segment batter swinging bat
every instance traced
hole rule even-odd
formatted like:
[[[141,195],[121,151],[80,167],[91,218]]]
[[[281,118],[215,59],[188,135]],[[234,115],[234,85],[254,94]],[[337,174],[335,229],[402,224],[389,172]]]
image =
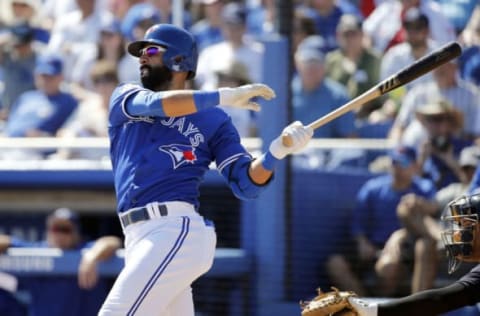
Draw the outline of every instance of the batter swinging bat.
[[[457,57],[461,54],[461,46],[456,42],[450,42],[420,59],[377,84],[377,85],[345,104],[309,124],[314,130],[346,113],[365,104],[370,101],[382,95],[408,83],[447,62]],[[287,135],[283,135],[282,140],[283,144],[288,147],[293,145],[291,138]]]

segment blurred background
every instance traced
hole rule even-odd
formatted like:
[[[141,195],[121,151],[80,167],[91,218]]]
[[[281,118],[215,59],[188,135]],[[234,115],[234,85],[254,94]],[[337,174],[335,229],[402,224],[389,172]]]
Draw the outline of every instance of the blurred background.
[[[146,29],[157,23],[170,23],[182,26],[193,33],[199,46],[199,64],[191,88],[206,89],[262,82],[272,86],[278,97],[262,104],[261,113],[226,109],[242,136],[242,142],[255,157],[294,119],[307,124],[341,106],[389,76],[450,41],[458,41],[464,50],[460,58],[319,128],[307,150],[283,161],[276,172],[274,184],[256,201],[241,201],[235,198],[213,164],[201,188],[201,214],[215,222],[218,238],[216,259],[212,269],[192,285],[197,315],[300,315],[299,301],[312,299],[318,287],[327,290],[333,286],[375,299],[403,296],[422,290],[450,284],[473,266],[466,264],[449,276],[439,218],[449,201],[467,192],[474,192],[479,185],[480,133],[480,6],[476,0],[177,0],[1,0],[0,5],[0,252],[0,315],[95,315],[123,264],[123,234],[117,217],[107,137],[108,100],[118,83],[139,81],[138,61],[124,51],[127,44],[142,37]],[[104,245],[109,258],[92,264],[84,254],[96,243]],[[468,307],[448,315],[480,315],[477,307]]]

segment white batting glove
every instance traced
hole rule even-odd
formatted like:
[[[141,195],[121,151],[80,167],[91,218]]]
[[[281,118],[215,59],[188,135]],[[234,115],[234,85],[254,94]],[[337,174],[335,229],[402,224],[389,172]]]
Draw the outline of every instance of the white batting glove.
[[[357,313],[360,316],[377,316],[378,312],[378,304],[376,303],[371,302],[367,302],[357,297],[348,297],[348,300],[350,304]]]
[[[261,97],[267,100],[269,100],[275,97],[275,92],[268,86],[264,84],[247,84],[249,85],[244,85],[234,88],[226,88],[228,87],[218,89],[219,93],[220,105],[251,110],[256,111],[260,111],[260,105],[250,99],[257,97]]]
[[[281,135],[274,140],[272,142],[269,147],[269,150],[275,158],[279,159],[283,159],[287,155],[293,153],[298,152],[305,148],[313,135],[313,130],[311,127],[305,126],[299,121],[295,121],[289,125],[283,130]],[[289,136],[292,141],[292,145],[288,147],[283,144],[282,139],[283,136]]]

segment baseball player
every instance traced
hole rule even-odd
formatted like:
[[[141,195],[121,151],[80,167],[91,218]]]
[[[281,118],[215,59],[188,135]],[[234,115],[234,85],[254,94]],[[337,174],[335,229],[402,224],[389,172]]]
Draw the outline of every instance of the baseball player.
[[[280,136],[271,143],[267,152],[257,159],[253,159],[241,144],[239,135],[226,113],[216,106],[220,105],[246,109],[259,110],[259,105],[252,101],[253,97],[274,98],[274,93],[268,86],[261,84],[244,85],[237,88],[223,88],[213,91],[186,90],[188,80],[194,78],[197,64],[197,50],[194,38],[185,30],[169,24],[157,24],[148,29],[143,39],[129,44],[128,53],[139,58],[141,84],[124,84],[117,87],[110,98],[109,133],[118,213],[125,236],[125,266],[119,275],[98,315],[171,315],[194,316],[194,310],[190,283],[210,269],[215,254],[216,237],[213,225],[199,214],[199,186],[211,162],[215,162],[217,169],[225,178],[235,195],[242,199],[256,198],[271,180],[275,163],[290,153],[303,149],[311,138],[313,131],[299,122],[295,122],[285,128],[282,133],[290,135],[294,140],[292,148],[283,146]]]
[[[392,300],[382,303],[367,303],[358,298],[349,298],[350,303],[360,316],[390,316],[411,315],[434,316],[480,302],[480,264],[457,281],[446,287],[418,292],[406,297]],[[470,262],[480,262],[480,194],[462,196],[449,203],[448,213],[441,217],[447,227],[442,235],[449,259],[449,272],[453,272],[458,268],[461,261]]]

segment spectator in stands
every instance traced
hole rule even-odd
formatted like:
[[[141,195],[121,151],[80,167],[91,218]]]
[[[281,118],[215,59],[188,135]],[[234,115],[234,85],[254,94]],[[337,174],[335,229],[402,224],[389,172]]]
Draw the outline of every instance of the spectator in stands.
[[[57,136],[70,138],[75,137],[107,137],[108,108],[109,100],[115,87],[120,83],[117,74],[117,65],[109,60],[99,60],[93,66],[90,72],[91,80],[93,84],[93,91],[78,91],[82,97],[79,106],[62,128],[58,131]],[[83,149],[60,149],[55,155],[49,158],[64,159],[99,159],[109,158],[109,150],[81,148]]]
[[[96,46],[100,39],[100,26],[110,19],[113,19],[113,15],[109,12],[101,8],[97,3],[100,0],[76,0],[77,9],[66,14],[57,19],[51,33],[50,40],[47,47],[50,52],[54,52],[63,56],[65,60],[65,68],[64,75],[67,82],[73,82],[72,74],[77,65],[79,57],[91,50],[95,50]]]
[[[463,127],[460,131],[461,137],[467,140],[474,139],[480,135],[480,126],[478,122],[480,111],[479,91],[478,88],[460,79],[458,75],[457,61],[451,61],[433,70],[433,80],[422,84],[415,87],[406,94],[401,107],[389,134],[391,139],[413,145],[418,143],[420,139],[425,138],[425,133],[421,132],[422,128],[420,123],[416,119],[415,110],[422,105],[443,100],[447,101],[463,114]],[[409,132],[406,131],[408,126]]]
[[[464,30],[470,19],[475,9],[478,5],[478,0],[464,0],[460,1],[442,0],[435,0],[439,5],[442,12],[445,16],[450,22],[454,28],[456,35],[460,34]]]
[[[203,18],[195,22],[191,28],[191,32],[196,39],[199,53],[205,48],[209,46],[220,42],[224,40],[221,28],[221,12],[223,8],[224,4],[224,0],[194,0],[193,2],[199,4],[201,9],[203,13]]]
[[[467,26],[459,36],[459,41],[463,45],[462,54],[458,57],[459,67],[459,71],[461,78],[478,86],[480,86],[480,6],[477,5]]]
[[[388,296],[394,294],[397,284],[391,284],[399,281],[399,276],[392,271],[391,276],[392,280],[375,277],[374,268],[377,261],[383,256],[388,257],[388,252],[381,253],[387,240],[393,232],[400,228],[400,223],[395,212],[402,197],[410,193],[414,193],[427,199],[432,199],[436,191],[432,182],[417,176],[418,166],[416,160],[416,152],[414,148],[404,146],[400,146],[393,149],[390,154],[391,164],[389,174],[377,176],[367,181],[358,192],[356,206],[352,213],[352,219],[350,225],[350,232],[354,249],[350,249],[346,254],[334,254],[327,260],[327,269],[332,283],[342,289],[353,290],[362,295],[373,295]],[[364,282],[367,278],[373,276],[376,284],[371,288],[365,288]],[[407,249],[405,255],[411,254],[412,249]],[[373,292],[376,288],[379,292]]]
[[[292,80],[292,92],[293,116],[294,120],[299,120],[303,122],[310,122],[330,112],[336,108],[348,102],[349,98],[348,93],[345,87],[329,78],[325,77],[325,56],[322,51],[321,42],[317,40],[317,36],[305,38],[299,45],[294,56],[297,73]],[[334,138],[337,137],[354,137],[356,133],[354,126],[354,114],[350,112],[342,116],[319,129],[315,130],[314,137]]]
[[[402,18],[402,22],[404,30],[404,41],[393,46],[385,52],[382,59],[380,73],[380,77],[382,80],[388,77],[402,69],[410,65],[425,55],[437,48],[437,44],[430,39],[430,25],[428,17],[423,13],[416,6],[407,10]],[[418,78],[405,86],[408,90],[421,83],[432,79],[431,72]]]
[[[62,91],[63,73],[64,68],[62,59],[58,55],[46,54],[38,57],[34,70],[36,90],[28,91],[19,96],[12,108],[5,129],[5,135],[11,137],[29,137],[54,136],[57,131],[70,116],[77,106],[77,101],[70,93]]]
[[[464,181],[458,161],[460,153],[463,148],[471,145],[472,141],[466,141],[458,137],[455,133],[462,127],[462,114],[449,103],[444,101],[439,101],[425,104],[416,110],[416,114],[419,121],[426,133],[426,136],[418,146],[419,156],[419,163],[422,168],[422,176],[432,179],[438,190],[448,185],[455,182]]]
[[[109,289],[106,281],[99,279],[97,267],[99,263],[112,257],[122,244],[120,239],[115,236],[105,236],[92,241],[85,242],[81,234],[80,220],[78,214],[67,208],[59,208],[50,214],[46,220],[46,239],[38,242],[27,242],[8,235],[0,235],[0,251],[3,252],[10,247],[58,248],[64,251],[82,251],[77,277],[67,277],[63,276],[47,278],[41,277],[33,277],[25,278],[25,289],[29,291],[31,295],[30,313],[37,316],[96,315]]]
[[[56,21],[62,17],[63,17],[71,12],[75,11],[77,8],[76,0],[44,0],[42,4],[41,9],[39,13],[40,18],[43,20],[43,24],[47,29],[52,30]]]
[[[374,11],[370,14],[363,25],[364,32],[368,37],[371,46],[379,52],[383,53],[395,45],[405,41],[405,31],[402,26],[402,18],[407,10],[411,8],[419,8],[421,12],[427,16],[431,33],[430,34],[431,38],[440,45],[450,41],[455,40],[456,36],[453,26],[443,14],[439,6],[435,1],[425,0],[393,0],[391,1],[384,1],[376,7]]]
[[[347,87],[351,98],[354,98],[373,86],[378,82],[379,78],[380,56],[369,48],[365,47],[363,40],[362,22],[356,15],[347,14],[342,16],[337,27],[337,40],[339,44],[339,49],[332,51],[326,55],[325,67],[327,76]]]
[[[251,5],[248,7],[247,24],[247,33],[254,36],[261,36],[267,34],[271,34],[275,32],[275,24],[277,16],[276,14],[277,10],[276,5],[274,0],[261,0],[255,5]]]
[[[439,213],[443,211],[447,206],[448,203],[458,197],[464,194],[468,194],[468,191],[473,179],[475,172],[476,167],[480,164],[480,147],[477,145],[473,145],[464,148],[461,150],[459,159],[460,173],[461,171],[460,181],[452,183],[438,191],[436,195],[435,200],[438,205]]]
[[[13,104],[22,93],[35,88],[33,71],[35,64],[37,53],[33,46],[33,29],[27,24],[14,25],[7,33],[4,33],[0,40],[0,67],[2,67],[4,88],[2,95],[1,102],[2,107],[0,117],[1,120],[6,120]]]
[[[72,77],[74,82],[79,83],[82,87],[90,90],[94,89],[93,83],[90,76],[93,65],[100,60],[107,60],[117,65],[119,76],[121,82],[138,81],[138,72],[137,67],[132,67],[130,62],[132,59],[129,55],[125,53],[125,41],[121,32],[120,23],[118,20],[113,19],[105,22],[105,24],[100,27],[100,40],[95,49],[84,53],[79,58],[76,69],[73,70]]]
[[[402,279],[393,272],[390,276],[393,280],[380,278],[376,280],[374,270],[375,265],[386,242],[392,233],[401,227],[395,211],[402,197],[410,193],[415,193],[428,199],[433,198],[435,191],[434,184],[430,181],[417,176],[418,169],[416,153],[414,148],[403,146],[398,146],[392,150],[389,156],[391,163],[389,173],[377,176],[367,181],[358,192],[356,206],[352,213],[350,226],[351,244],[347,248],[349,254],[334,254],[327,260],[327,269],[331,283],[343,289],[355,291],[361,295],[375,295],[386,296],[393,295],[397,284]],[[375,281],[374,287],[365,287],[364,281],[372,276]],[[410,248],[407,253],[412,253]],[[390,254],[384,253],[385,257]]]
[[[302,10],[315,21],[317,34],[321,35],[325,41],[325,48],[327,52],[338,48],[336,33],[336,29],[341,17],[344,13],[335,0],[325,0],[321,1],[315,0],[310,0],[302,2],[306,4],[300,7]]]
[[[172,10],[172,4],[175,0],[147,0],[146,2],[151,4],[159,11],[160,15],[160,23],[180,24],[181,22],[182,27],[188,30],[191,28],[193,23],[191,13],[187,10],[183,10],[182,15],[182,21],[174,21],[174,16]]]
[[[387,246],[391,255],[390,257],[385,256],[377,263],[377,269],[385,278],[389,278],[392,269],[400,269],[402,256],[398,251],[404,249],[402,245],[415,243],[415,267],[412,282],[412,293],[432,288],[437,274],[437,266],[444,257],[438,253],[445,251],[441,242],[441,233],[442,229],[439,220],[440,216],[450,201],[467,193],[469,185],[473,177],[475,168],[480,162],[480,152],[477,146],[465,147],[461,152],[459,161],[461,177],[461,182],[454,182],[438,191],[434,199],[430,201],[413,193],[407,195],[402,198],[397,209],[397,214],[403,227],[392,234],[391,238],[387,242]]]
[[[226,63],[219,63],[223,66],[215,70],[215,74],[217,75],[218,88],[223,87],[236,87],[251,83],[248,73],[248,70],[246,66],[240,62],[235,60],[232,60]],[[237,129],[241,137],[255,137],[256,135],[255,112],[241,109],[234,109],[230,107],[224,107],[220,107],[231,116],[232,121]]]
[[[39,13],[41,4],[40,0],[8,0],[1,2],[6,4],[6,6],[2,8],[4,12],[6,25],[10,25],[27,24],[34,30],[34,39],[37,43],[41,43],[45,44],[48,43],[50,34],[48,30],[43,26],[43,22],[38,13]]]
[[[315,24],[314,20],[303,12],[302,10],[295,10],[292,23],[293,25],[291,51],[295,52],[300,42],[302,42],[305,38],[313,35],[317,35]]]
[[[350,14],[345,14],[341,18],[337,28],[337,36],[339,48],[327,54],[325,65],[326,75],[330,78],[346,86],[348,90],[350,98],[356,97],[378,83],[381,56],[364,45],[362,26],[362,22],[357,16]],[[361,107],[356,113],[357,123],[361,128],[361,137],[368,137],[385,138],[392,122],[388,121],[385,125],[381,122],[369,123],[368,117],[371,112],[381,106],[382,98],[377,99]]]
[[[160,13],[151,3],[137,3],[130,7],[121,23],[121,31],[126,43],[127,43],[142,39],[145,32],[150,26],[160,22]],[[138,68],[138,59],[126,53],[119,69],[119,77],[122,82],[139,82],[140,78],[137,70]]]
[[[210,46],[203,50],[199,55],[198,65],[195,82],[196,86],[202,89],[212,89],[217,85],[215,71],[219,63],[234,60],[238,61],[247,66],[249,76],[253,82],[261,82],[262,62],[264,50],[263,46],[259,43],[245,37],[246,31],[246,10],[244,4],[233,2],[225,5],[221,13],[222,25],[222,32],[225,40],[219,43]]]

